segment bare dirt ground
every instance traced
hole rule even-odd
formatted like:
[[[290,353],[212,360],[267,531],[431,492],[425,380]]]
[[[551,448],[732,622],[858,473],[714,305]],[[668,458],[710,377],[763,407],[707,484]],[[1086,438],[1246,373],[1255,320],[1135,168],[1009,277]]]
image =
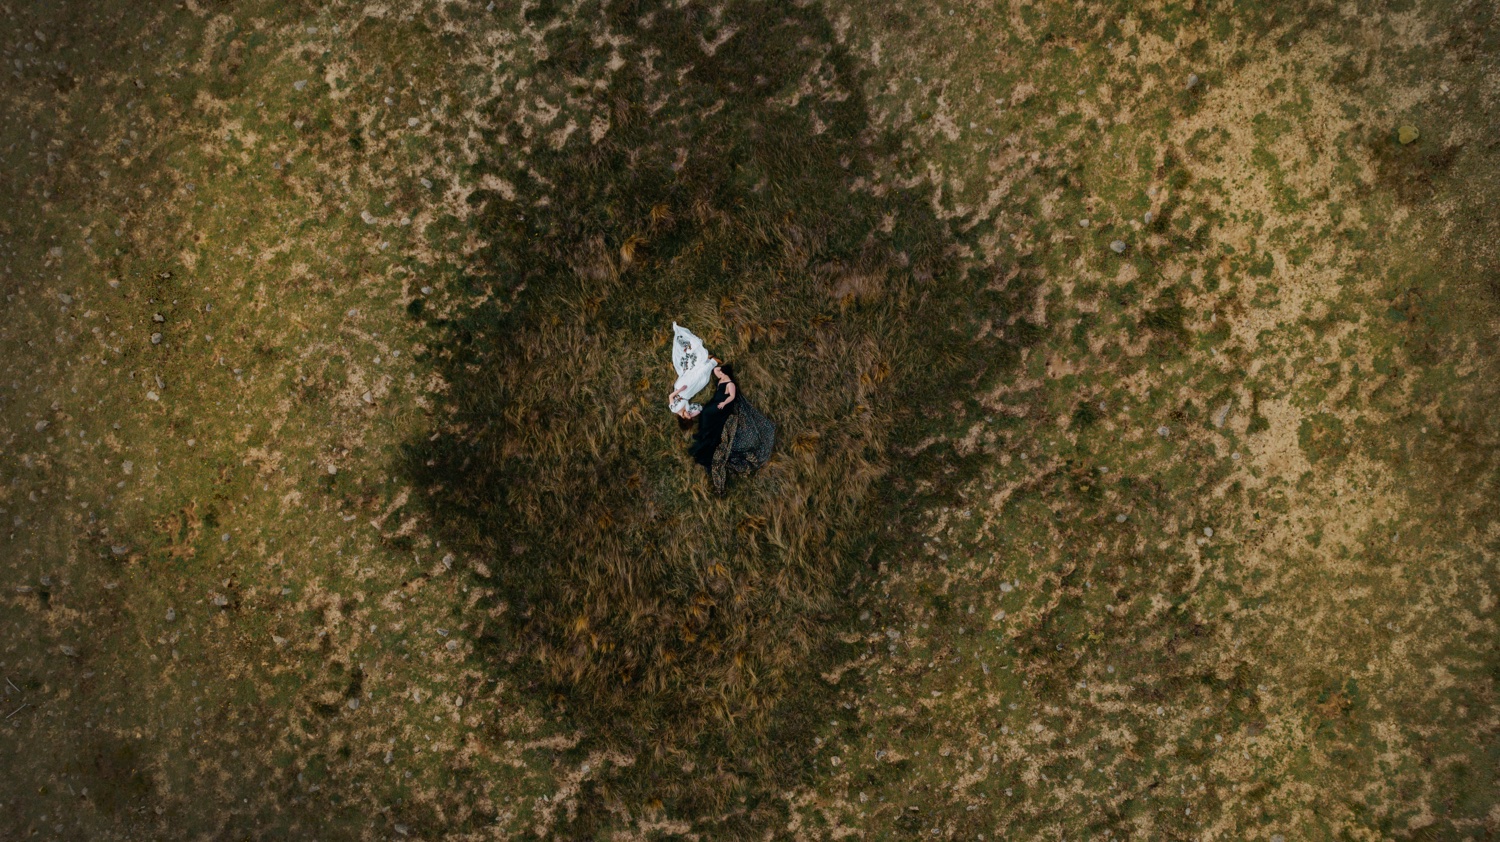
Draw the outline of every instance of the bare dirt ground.
[[[1482,2],[813,3],[481,2],[0,4],[0,279],[6,299],[0,355],[0,837],[57,839],[927,838],[942,839],[1488,839],[1500,833],[1495,703],[1500,407],[1500,19]],[[662,402],[671,320],[698,327],[782,429],[777,460],[723,501],[711,498]]]

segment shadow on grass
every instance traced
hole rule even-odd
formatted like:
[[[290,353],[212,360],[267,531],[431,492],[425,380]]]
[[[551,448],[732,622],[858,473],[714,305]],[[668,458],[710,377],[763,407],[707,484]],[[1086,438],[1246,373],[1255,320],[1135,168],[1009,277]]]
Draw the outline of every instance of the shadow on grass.
[[[877,560],[907,504],[888,482],[893,446],[953,427],[972,406],[972,394],[1019,356],[1004,339],[974,340],[984,320],[1002,319],[1022,287],[963,270],[926,187],[904,187],[900,141],[871,129],[853,65],[819,8],[786,2],[729,4],[720,14],[696,4],[626,3],[591,5],[565,21],[546,2],[525,13],[547,36],[548,57],[521,99],[566,105],[544,128],[497,112],[482,175],[493,188],[474,195],[483,245],[453,300],[412,303],[434,334],[430,360],[450,386],[430,434],[407,447],[406,471],[423,489],[441,541],[473,559],[504,620],[484,635],[484,658],[555,705],[558,717],[586,733],[580,752],[606,746],[632,752],[634,765],[584,786],[566,834],[589,838],[636,806],[660,799],[666,815],[745,834],[781,815],[768,798],[803,773],[812,741],[806,728],[831,716],[817,668],[837,654],[829,631],[847,627],[846,600],[860,562]],[[673,319],[698,331],[718,358],[735,363],[743,389],[779,426],[778,452],[766,469],[715,500],[664,400],[673,378],[667,344]],[[903,479],[938,468],[944,448],[929,448],[922,465],[901,465]]]

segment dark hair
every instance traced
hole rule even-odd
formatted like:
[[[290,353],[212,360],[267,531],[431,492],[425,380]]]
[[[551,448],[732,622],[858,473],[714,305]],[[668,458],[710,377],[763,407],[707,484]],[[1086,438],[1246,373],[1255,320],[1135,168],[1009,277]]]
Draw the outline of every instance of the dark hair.
[[[683,418],[680,414],[677,418],[680,430],[685,431],[691,429],[696,422],[696,417],[692,418]]]

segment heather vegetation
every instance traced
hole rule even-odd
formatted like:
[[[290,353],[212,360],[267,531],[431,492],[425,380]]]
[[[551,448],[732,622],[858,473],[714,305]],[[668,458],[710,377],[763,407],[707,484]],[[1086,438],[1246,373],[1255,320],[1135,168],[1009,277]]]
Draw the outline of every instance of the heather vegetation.
[[[1500,144],[1500,20],[1481,1],[848,3],[844,0],[128,3],[0,3],[0,286],[6,297],[0,355],[0,837],[52,839],[908,839],[1487,839],[1499,832],[1495,687],[1500,423]],[[672,321],[697,330],[780,429],[772,462],[716,498],[666,406]]]

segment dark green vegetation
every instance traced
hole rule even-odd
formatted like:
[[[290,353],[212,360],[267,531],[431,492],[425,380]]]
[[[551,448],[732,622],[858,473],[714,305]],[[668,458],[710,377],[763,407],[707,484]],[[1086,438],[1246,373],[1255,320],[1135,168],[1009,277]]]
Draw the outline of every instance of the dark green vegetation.
[[[0,277],[7,306],[0,337],[0,762],[0,837],[75,839],[697,838],[1486,839],[1497,826],[1496,561],[1500,554],[1500,236],[1495,11],[1478,2],[1306,3],[489,2],[314,4],[0,4]],[[777,459],[723,500],[713,498],[664,405],[672,319],[700,331],[782,429]]]

